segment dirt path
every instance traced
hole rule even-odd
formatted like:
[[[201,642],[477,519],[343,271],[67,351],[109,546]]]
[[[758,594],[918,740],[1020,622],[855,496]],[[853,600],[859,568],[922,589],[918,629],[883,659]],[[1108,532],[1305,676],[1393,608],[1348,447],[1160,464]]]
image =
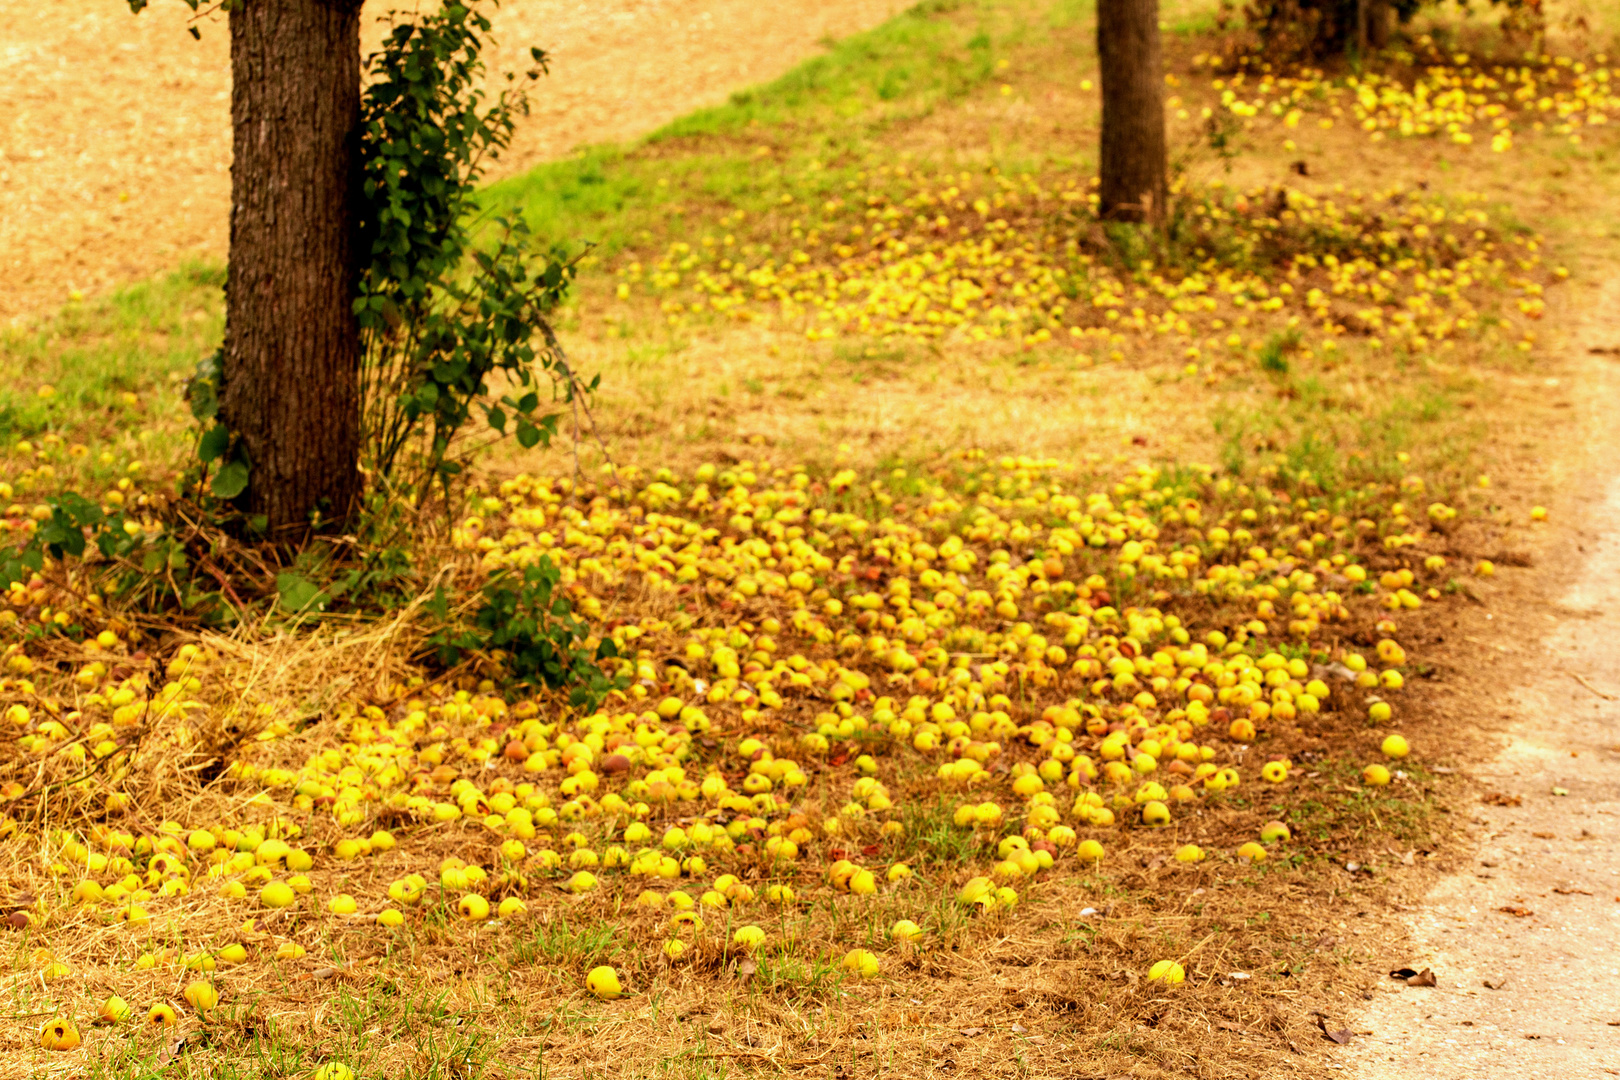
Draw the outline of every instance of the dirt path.
[[[1439,986],[1414,989],[1391,979],[1360,1021],[1348,1061],[1361,1080],[1509,1080],[1620,1075],[1620,478],[1610,452],[1618,439],[1610,430],[1590,455],[1589,483],[1565,510],[1575,524],[1547,549],[1535,580],[1483,591],[1487,621],[1470,668],[1482,675],[1503,660],[1526,677],[1499,705],[1506,745],[1497,757],[1471,770],[1484,789],[1484,801],[1468,815],[1478,846],[1469,868],[1440,882],[1408,918],[1414,950],[1405,965],[1434,968]],[[1620,386],[1611,361],[1595,360],[1588,350],[1620,336],[1620,283],[1606,289],[1573,342],[1581,363],[1590,431],[1605,432]],[[1494,714],[1478,718],[1481,728],[1500,722]]]
[[[159,0],[137,19],[120,0],[67,5],[0,0],[0,325],[57,306],[76,289],[87,293],[174,267],[189,256],[224,257],[230,154],[228,38],[223,20],[204,20],[200,43],[184,32],[190,11],[176,0]],[[733,89],[772,78],[819,49],[821,41],[872,26],[907,6],[905,0],[540,0],[509,0],[494,16],[499,47],[488,54],[491,71],[527,67],[527,46],[540,44],[554,55],[553,69],[502,168],[515,171],[583,144],[634,137],[694,108],[720,101]],[[366,5],[367,44],[377,41],[376,16],[409,3],[383,1]]]

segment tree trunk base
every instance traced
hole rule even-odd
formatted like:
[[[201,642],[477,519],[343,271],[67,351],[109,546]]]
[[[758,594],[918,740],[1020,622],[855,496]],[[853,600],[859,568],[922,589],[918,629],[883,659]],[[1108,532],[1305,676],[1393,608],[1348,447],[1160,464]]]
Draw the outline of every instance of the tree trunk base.
[[[358,0],[251,0],[230,10],[233,139],[232,202],[226,329],[219,418],[240,441],[249,462],[249,486],[238,501],[247,514],[262,517],[272,537],[288,540],[304,532],[313,517],[340,524],[353,512],[359,495],[359,329],[353,309],[359,266],[355,241],[360,103],[359,11]]]
[[[1100,148],[1100,215],[1104,220],[1160,222],[1165,215],[1167,198],[1167,155],[1164,115],[1161,34],[1158,17],[1158,0],[1098,0],[1098,46],[1102,92],[1102,118]]]

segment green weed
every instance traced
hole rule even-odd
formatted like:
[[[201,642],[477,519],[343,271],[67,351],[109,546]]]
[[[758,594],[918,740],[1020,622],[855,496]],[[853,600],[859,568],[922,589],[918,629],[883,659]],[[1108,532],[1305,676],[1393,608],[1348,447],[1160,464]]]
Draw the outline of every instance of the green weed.
[[[605,923],[575,926],[565,917],[552,920],[535,927],[527,937],[520,937],[513,942],[509,958],[513,966],[536,964],[573,967],[583,970],[607,962],[623,949],[616,927]]]

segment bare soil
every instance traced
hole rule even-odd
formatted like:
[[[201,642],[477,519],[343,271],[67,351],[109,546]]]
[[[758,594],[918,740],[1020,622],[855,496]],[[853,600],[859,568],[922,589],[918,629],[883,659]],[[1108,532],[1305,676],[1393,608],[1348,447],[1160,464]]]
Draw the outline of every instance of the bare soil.
[[[78,292],[85,294],[173,268],[190,258],[223,259],[227,240],[230,147],[228,31],[222,17],[200,20],[200,42],[185,32],[192,13],[177,0],[162,0],[136,18],[116,0],[67,7],[0,0],[0,324],[52,309]],[[873,26],[905,7],[903,0],[822,0],[810,5],[775,0],[511,0],[494,13],[496,46],[485,54],[491,72],[526,69],[531,44],[553,54],[552,72],[498,171],[510,174],[584,144],[632,138],[693,109],[722,101],[731,90],[771,79],[818,50],[823,41]],[[365,48],[381,37],[379,18],[396,4],[374,2],[366,8]]]

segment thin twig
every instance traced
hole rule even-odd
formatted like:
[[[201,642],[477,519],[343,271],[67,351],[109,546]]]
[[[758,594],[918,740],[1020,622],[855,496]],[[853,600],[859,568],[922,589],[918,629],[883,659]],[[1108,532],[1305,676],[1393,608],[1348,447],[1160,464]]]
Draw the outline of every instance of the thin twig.
[[[1606,700],[1612,701],[1620,700],[1616,695],[1605,692],[1596,687],[1581,675],[1573,672],[1566,672],[1584,687],[1596,695]]]
[[[575,471],[574,497],[578,498],[582,483],[582,468],[580,460],[581,428],[580,416],[583,411],[589,433],[596,443],[605,461],[616,474],[617,468],[600,434],[599,428],[585,398],[586,388],[582,385],[549,321],[541,319],[538,325],[549,349],[556,358],[558,367],[562,370],[569,390],[569,397],[573,418],[573,451]]]

